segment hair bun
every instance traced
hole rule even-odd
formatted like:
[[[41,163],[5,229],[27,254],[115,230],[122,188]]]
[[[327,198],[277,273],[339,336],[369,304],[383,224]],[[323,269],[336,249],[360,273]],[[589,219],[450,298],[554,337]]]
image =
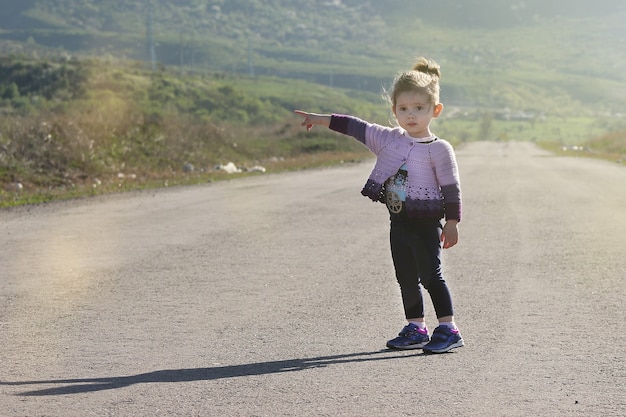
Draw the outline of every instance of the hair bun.
[[[413,70],[424,73],[429,74],[438,78],[442,77],[441,76],[440,66],[434,60],[428,59],[424,57],[418,57],[417,61],[413,67]]]

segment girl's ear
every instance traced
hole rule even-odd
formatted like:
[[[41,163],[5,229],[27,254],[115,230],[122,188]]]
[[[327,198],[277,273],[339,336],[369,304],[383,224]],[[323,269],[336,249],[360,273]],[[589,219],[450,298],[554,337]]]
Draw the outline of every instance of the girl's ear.
[[[443,109],[444,105],[440,103],[436,105],[435,105],[433,109],[433,118],[438,118],[441,113]]]

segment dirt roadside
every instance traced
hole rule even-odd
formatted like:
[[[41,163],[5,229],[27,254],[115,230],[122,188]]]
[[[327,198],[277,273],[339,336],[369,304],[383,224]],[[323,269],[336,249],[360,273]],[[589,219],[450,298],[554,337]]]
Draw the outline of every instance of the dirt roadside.
[[[249,178],[235,181],[0,211],[0,416],[452,416],[626,416],[626,248],[625,243],[626,169],[601,161],[551,156],[528,143],[475,143],[457,151],[465,196],[460,245],[446,252],[444,261],[466,347],[445,355],[384,351],[384,343],[402,327],[402,309],[389,254],[387,217],[383,205],[370,203],[358,193],[372,165],[367,163],[329,169]],[[427,318],[432,328],[435,318],[428,303]]]

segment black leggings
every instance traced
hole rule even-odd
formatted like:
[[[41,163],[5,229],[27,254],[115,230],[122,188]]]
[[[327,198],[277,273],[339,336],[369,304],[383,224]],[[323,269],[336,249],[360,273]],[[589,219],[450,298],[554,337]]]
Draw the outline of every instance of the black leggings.
[[[397,280],[400,286],[406,319],[424,318],[424,308],[422,292],[420,284],[428,291],[438,318],[454,315],[451,295],[442,274],[441,255],[441,244],[440,239],[442,231],[441,223],[436,220],[410,220],[392,217],[390,235],[391,249]]]

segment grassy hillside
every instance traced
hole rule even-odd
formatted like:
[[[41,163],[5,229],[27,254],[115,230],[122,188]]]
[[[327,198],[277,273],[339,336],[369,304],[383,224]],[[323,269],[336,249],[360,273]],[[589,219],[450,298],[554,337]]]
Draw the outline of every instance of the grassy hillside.
[[[259,165],[273,171],[313,166],[370,157],[364,148],[355,142],[322,129],[305,132],[291,112],[297,108],[326,112],[336,111],[356,114],[373,121],[388,123],[389,113],[379,94],[329,87],[296,80],[220,73],[185,75],[165,70],[154,73],[137,64],[120,61],[105,61],[0,59],[0,75],[4,81],[0,86],[0,191],[0,207],[82,195],[158,186],[200,182],[226,177],[215,166],[232,162],[244,169]],[[583,117],[565,119],[489,112],[480,109],[470,113],[448,106],[444,117],[435,122],[435,132],[456,144],[474,140],[531,140],[550,143],[560,148],[564,144],[575,144],[619,160],[626,154],[626,137],[623,130],[605,134],[608,120],[601,124],[597,118]]]
[[[225,176],[215,166],[232,162],[242,169],[260,165],[271,171],[334,163],[340,160],[366,158],[368,154],[361,145],[323,130],[307,133],[299,127],[293,114],[295,107],[329,112],[329,101],[339,110],[362,114],[370,119],[384,122],[385,113],[376,94],[357,94],[295,80],[251,77],[233,74],[182,75],[165,71],[154,73],[138,65],[120,61],[40,61],[17,59],[0,59],[0,75],[5,82],[0,88],[0,206],[49,200],[54,198],[181,183],[201,182]]]

